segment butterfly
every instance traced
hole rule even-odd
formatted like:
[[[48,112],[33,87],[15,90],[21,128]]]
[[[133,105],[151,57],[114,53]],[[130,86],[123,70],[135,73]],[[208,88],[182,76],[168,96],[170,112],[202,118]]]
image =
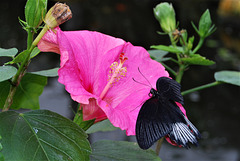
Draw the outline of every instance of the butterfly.
[[[174,80],[167,77],[161,77],[156,81],[156,86],[157,90],[151,88],[149,95],[152,97],[146,101],[142,106],[140,110],[137,118],[136,127],[136,137],[139,147],[143,149],[147,149],[151,147],[156,141],[165,136],[167,136],[178,145],[186,148],[190,148],[189,142],[197,146],[198,144],[198,140],[201,136],[197,129],[188,119],[183,113],[180,109],[176,103],[177,102],[183,105],[184,103],[183,97],[181,94],[181,85]]]

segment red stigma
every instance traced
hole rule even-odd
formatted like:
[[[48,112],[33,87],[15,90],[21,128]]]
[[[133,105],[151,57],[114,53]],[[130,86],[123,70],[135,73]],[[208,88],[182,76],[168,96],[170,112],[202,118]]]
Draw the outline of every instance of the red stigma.
[[[121,65],[122,64],[127,60],[129,59],[123,55],[126,55],[123,53],[121,53],[119,57],[120,61]]]

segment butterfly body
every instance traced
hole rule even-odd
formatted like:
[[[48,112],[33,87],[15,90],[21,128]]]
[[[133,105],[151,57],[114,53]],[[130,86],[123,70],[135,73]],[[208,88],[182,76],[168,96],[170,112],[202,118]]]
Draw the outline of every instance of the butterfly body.
[[[160,77],[156,84],[157,90],[152,88],[150,91],[151,98],[146,101],[141,108],[139,112],[136,124],[136,135],[137,141],[141,149],[147,149],[155,143],[156,141],[165,136],[169,136],[171,140],[172,140],[177,144],[184,147],[188,148],[189,141],[193,144],[197,145],[197,140],[200,136],[200,134],[193,124],[190,122],[180,109],[176,103],[184,104],[183,98],[180,91],[182,87],[176,81],[171,79],[167,77]]]

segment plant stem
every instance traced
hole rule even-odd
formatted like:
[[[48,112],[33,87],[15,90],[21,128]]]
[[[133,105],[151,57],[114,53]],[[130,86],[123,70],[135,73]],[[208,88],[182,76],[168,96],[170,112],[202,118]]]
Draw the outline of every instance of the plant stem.
[[[175,71],[167,65],[165,63],[161,63],[165,68],[175,76],[177,75]]]
[[[41,31],[35,39],[32,44],[32,46],[35,46],[33,47],[37,46],[38,43],[44,35],[48,30],[49,29],[47,25],[45,25]]]
[[[160,151],[164,138],[163,136],[162,138],[158,140],[157,145],[155,151],[158,156],[160,152]]]
[[[13,102],[13,97],[15,94],[17,88],[21,80],[25,73],[27,66],[31,51],[33,50],[33,47],[31,47],[30,50],[26,50],[28,51],[27,56],[21,64],[21,65],[18,70],[14,77],[13,76],[12,81],[9,93],[4,105],[3,110],[2,108],[3,113],[4,111],[8,111]]]
[[[173,58],[170,58],[171,61],[177,64],[179,64],[179,62]]]
[[[182,78],[185,70],[186,69],[186,65],[182,64],[179,65],[179,70],[176,76],[176,81],[179,83],[181,83]]]
[[[204,85],[190,89],[182,92],[181,94],[184,95],[197,91],[207,88],[212,87],[223,83],[225,82],[214,81],[216,82],[214,82]]]
[[[27,41],[27,49],[30,49],[31,45],[32,45],[34,33],[33,29],[29,28],[30,29],[27,29],[28,36]]]
[[[13,102],[13,98],[17,89],[18,86],[21,80],[24,75],[29,64],[30,56],[32,51],[36,46],[45,33],[46,33],[48,29],[49,28],[45,25],[41,32],[39,34],[33,42],[33,34],[32,30],[29,29],[28,31],[27,50],[26,49],[27,54],[25,55],[27,55],[23,61],[18,69],[17,73],[15,75],[12,79],[12,82],[9,93],[5,102],[4,106],[2,110],[4,113],[4,111],[8,111],[11,106]]]
[[[204,40],[203,36],[202,38],[201,36],[197,46],[195,47],[192,53],[193,54],[194,54],[202,47]]]

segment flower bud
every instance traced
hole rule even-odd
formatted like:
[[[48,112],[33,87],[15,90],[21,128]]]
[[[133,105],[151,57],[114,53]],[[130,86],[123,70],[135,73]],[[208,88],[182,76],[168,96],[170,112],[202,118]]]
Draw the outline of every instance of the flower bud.
[[[173,5],[166,2],[162,3],[161,3],[157,5],[154,9],[154,13],[155,17],[159,22],[162,29],[165,33],[169,33],[172,32],[176,29],[176,25],[175,12],[172,6]]]
[[[70,9],[66,4],[60,3],[56,3],[47,13],[45,18],[45,22],[49,28],[54,28],[58,26],[68,20],[72,18],[72,13]]]
[[[199,34],[201,37],[205,37],[209,35],[209,33],[211,33],[214,27],[213,25],[213,28],[211,27],[212,23],[210,13],[208,9],[207,9],[203,14],[200,19],[199,24]]]
[[[25,7],[25,17],[27,25],[28,26],[33,28],[37,28],[42,22],[42,17],[45,16],[46,11],[47,7],[47,2],[44,0],[28,0]]]

